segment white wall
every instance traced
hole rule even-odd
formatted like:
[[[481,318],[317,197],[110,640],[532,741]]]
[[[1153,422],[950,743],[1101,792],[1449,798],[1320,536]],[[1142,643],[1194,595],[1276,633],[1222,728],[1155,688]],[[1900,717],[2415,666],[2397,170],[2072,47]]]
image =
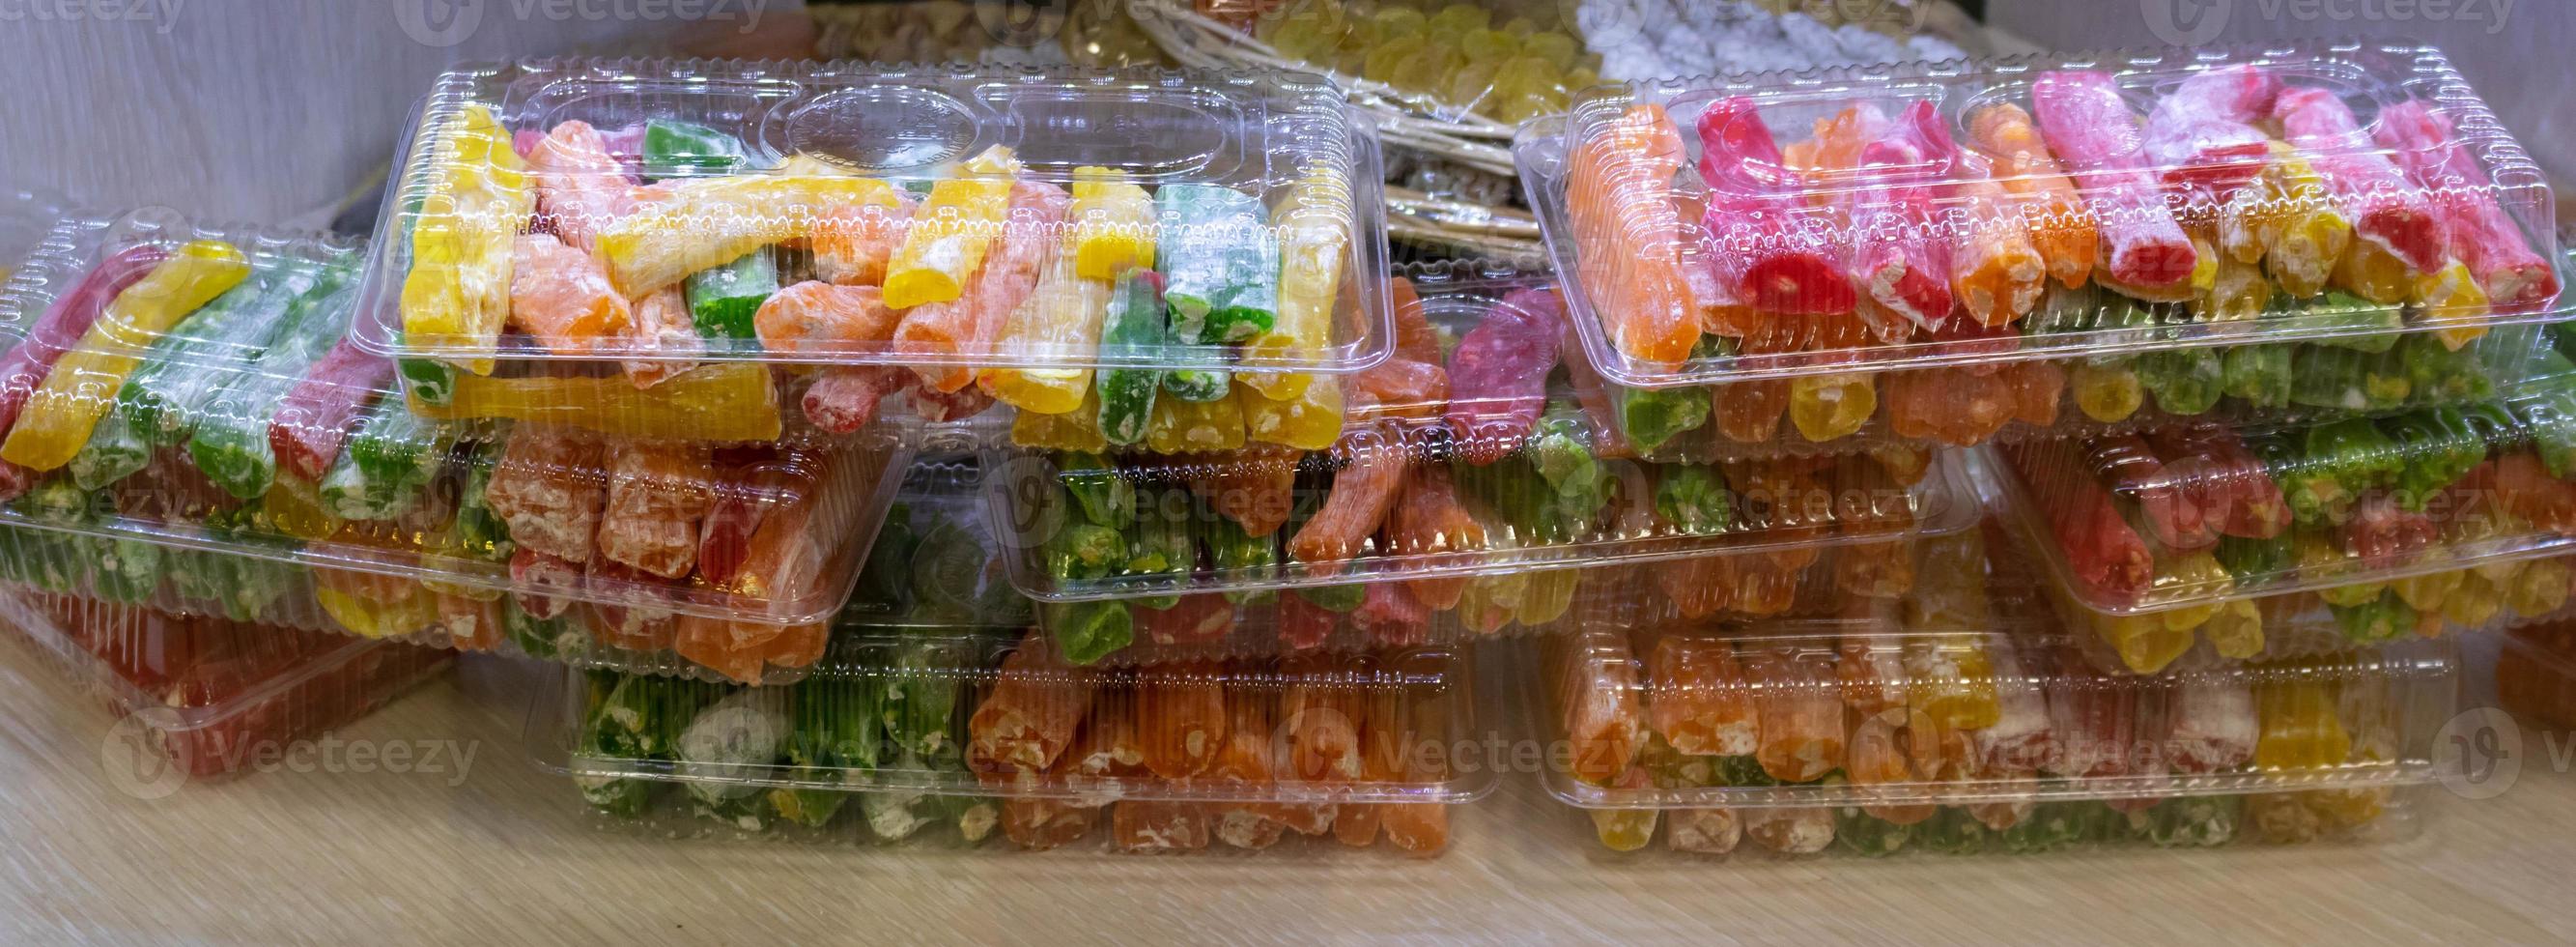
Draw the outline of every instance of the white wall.
[[[582,51],[623,53],[717,44],[753,48],[801,20],[801,0],[248,0],[0,0],[0,187],[46,188],[92,208],[164,205],[204,219],[317,227],[383,173],[408,111],[440,70],[459,62]],[[702,22],[685,25],[663,11],[701,10]],[[740,33],[758,7],[761,33]],[[141,20],[109,18],[132,9]]]

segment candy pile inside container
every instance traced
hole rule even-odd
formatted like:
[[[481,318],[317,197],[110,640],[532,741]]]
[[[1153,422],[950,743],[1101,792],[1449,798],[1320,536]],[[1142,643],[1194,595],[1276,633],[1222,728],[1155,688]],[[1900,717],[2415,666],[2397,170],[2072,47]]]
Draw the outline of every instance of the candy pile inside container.
[[[1721,611],[1734,574],[1769,578],[1740,598],[1748,613],[1784,611],[1804,572],[1828,547],[1846,569],[1866,569],[1864,558],[1905,565],[1904,540],[1965,529],[1977,514],[1954,462],[1904,444],[1848,454],[1763,452],[1719,462],[1641,461],[1605,420],[1616,411],[1557,359],[1562,309],[1547,278],[1473,261],[1409,268],[1393,280],[1399,352],[1348,382],[1362,397],[1308,438],[1227,438],[1162,440],[1164,396],[1142,445],[1034,437],[1027,414],[1015,428],[1018,445],[987,461],[1016,583],[1042,602],[1106,604],[1047,610],[1058,627],[1144,625],[1123,617],[1137,599],[1160,611],[1187,600],[1192,617],[1221,618],[1214,595],[1234,604],[1293,589],[1276,607],[1282,628],[1330,628],[1330,612],[1354,613],[1364,626],[1418,627],[1421,618],[1458,609],[1477,631],[1560,616],[1582,580],[1642,576],[1628,566],[1674,561],[1728,569],[1691,573],[1699,612]],[[1236,429],[1235,420],[1168,425],[1177,435]],[[1121,631],[1068,651],[1089,656],[1129,637]]]
[[[1374,138],[1326,85],[1299,73],[552,60],[448,73],[430,97],[388,210],[357,339],[400,360],[413,399],[457,415],[492,415],[474,392],[500,383],[543,384],[650,392],[687,368],[752,362],[814,366],[800,403],[806,420],[829,432],[858,429],[897,391],[933,420],[972,416],[1000,400],[1036,416],[1086,411],[1112,432],[1146,418],[1113,381],[1173,373],[1194,400],[1224,400],[1231,378],[1292,407],[1312,375],[1355,371],[1387,349],[1385,300],[1355,278],[1384,266]]]
[[[0,396],[0,483],[13,500],[0,515],[21,555],[12,564],[45,586],[129,602],[186,603],[245,620],[283,610],[327,616],[297,626],[490,649],[508,639],[525,652],[757,679],[766,667],[809,664],[822,651],[821,623],[841,607],[908,449],[902,433],[877,430],[839,438],[785,427],[767,366],[740,364],[688,371],[649,391],[582,405],[524,402],[525,418],[457,420],[424,411],[392,387],[393,363],[349,342],[363,247],[306,235],[131,216],[61,221],[0,297],[0,320],[13,329]]]
[[[61,672],[149,738],[136,745],[161,756],[189,778],[214,778],[238,773],[257,760],[272,759],[291,742],[311,738],[370,713],[447,667],[446,652],[209,617],[178,617],[142,608],[32,591],[0,590],[0,615]],[[138,780],[157,771],[136,767]]]
[[[1044,637],[911,635],[845,640],[828,665],[792,687],[737,688],[652,677],[578,675],[531,714],[532,741],[555,748],[592,808],[614,820],[677,834],[983,844],[998,834],[1017,848],[1036,850],[1105,842],[1119,851],[1259,850],[1295,840],[1431,855],[1447,846],[1447,805],[1478,797],[1491,786],[1445,756],[1471,727],[1470,684],[1463,655],[1441,648],[1398,649],[1376,654],[1189,662],[1100,671],[1069,665]]]
[[[2143,677],[2096,674],[2051,644],[1994,633],[1883,633],[1862,629],[1771,627],[1746,635],[1692,630],[1585,633],[1550,642],[1544,724],[1573,747],[1568,767],[1548,774],[1551,793],[1588,812],[1603,847],[1624,853],[1648,847],[1661,824],[1671,852],[1888,855],[1901,850],[2031,852],[2132,841],[2172,847],[2386,836],[2431,777],[2430,737],[2455,708],[2457,661],[2444,647]]]
[[[1868,67],[1749,79],[1648,80],[1584,95],[1562,124],[1527,127],[1515,145],[1585,347],[1610,381],[1642,387],[1842,376],[1877,369],[1933,369],[1985,376],[2030,361],[2164,356],[2172,350],[2423,332],[2454,352],[2496,326],[2550,320],[2560,309],[2551,192],[2535,168],[2438,51],[2414,46],[2364,44]],[[2077,383],[2079,404],[2115,400],[2100,378]]]

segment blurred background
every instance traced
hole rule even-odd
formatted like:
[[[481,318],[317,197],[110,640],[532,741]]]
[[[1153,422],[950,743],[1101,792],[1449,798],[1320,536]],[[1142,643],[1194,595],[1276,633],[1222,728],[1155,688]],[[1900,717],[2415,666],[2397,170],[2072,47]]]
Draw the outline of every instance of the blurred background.
[[[1133,32],[1102,28],[1119,0],[1077,0],[810,4],[802,0],[676,0],[667,4],[569,0],[47,0],[0,7],[0,81],[16,93],[0,97],[0,186],[49,190],[79,203],[110,206],[162,205],[208,218],[318,227],[370,199],[413,103],[437,72],[460,62],[567,53],[803,57],[825,50],[863,58],[1021,55],[1060,57],[1062,42],[1009,44],[1030,22],[1089,33],[1076,39],[1114,60]],[[2361,35],[2422,39],[2446,50],[2553,176],[2576,178],[2576,115],[2557,102],[2576,77],[2576,5],[2559,0],[2461,0],[2449,4],[2363,3],[2358,0],[1982,0],[1955,9],[1996,29],[1994,47],[2062,49]],[[1732,0],[1538,0],[1534,14],[1567,22],[1613,23],[1652,37],[1657,19],[1727,19]],[[1905,0],[1768,1],[1758,6],[1817,9],[1827,20],[1936,19]],[[1203,0],[1201,8],[1218,10],[1259,0]],[[1594,36],[1593,54],[1618,51]],[[1769,50],[1741,50],[1759,64]]]

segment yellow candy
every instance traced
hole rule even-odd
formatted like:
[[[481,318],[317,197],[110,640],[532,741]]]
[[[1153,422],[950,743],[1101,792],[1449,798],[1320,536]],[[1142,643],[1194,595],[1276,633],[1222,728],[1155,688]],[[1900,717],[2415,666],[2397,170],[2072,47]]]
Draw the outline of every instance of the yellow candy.
[[[2456,590],[2444,600],[2440,609],[2444,619],[2463,629],[2477,629],[2491,621],[2502,607],[2502,590],[2499,584],[2477,570],[2464,573],[2464,580]]]
[[[1984,649],[1973,638],[1909,645],[1903,653],[1903,665],[1908,679],[1909,701],[1943,726],[1955,730],[1975,730],[1992,726],[2000,720],[2001,708],[1991,663]]]
[[[1081,399],[1075,410],[1057,414],[1022,411],[1015,415],[1012,431],[1012,442],[1024,448],[1097,452],[1106,450],[1108,445],[1097,424],[1098,405],[1090,386],[1084,386]]]
[[[1811,442],[1827,442],[1847,436],[1859,430],[1876,411],[1876,396],[1873,377],[1866,374],[1803,376],[1791,380],[1789,417],[1801,435]]]
[[[470,105],[447,117],[433,147],[443,149],[428,171],[410,234],[411,264],[400,293],[405,340],[415,345],[492,351],[508,315],[512,241],[533,211],[533,197],[508,133],[483,106]],[[460,361],[473,374],[489,374],[493,365],[489,357],[470,357]]]
[[[2250,320],[2260,317],[2270,308],[2273,289],[2258,266],[2222,256],[2216,263],[2217,277],[2210,290],[2196,297],[2197,316],[2206,321]]]
[[[817,223],[838,207],[899,207],[902,192],[882,180],[848,175],[807,156],[796,156],[775,173],[689,180],[670,185],[668,196],[612,223],[597,236],[597,249],[619,293],[638,300],[698,272],[723,265],[766,245],[812,237]],[[975,231],[987,241],[1001,220],[997,210],[990,225]],[[965,272],[982,257],[979,242]],[[1010,184],[1006,178],[999,186],[1006,195]],[[893,306],[890,275],[887,303]]]
[[[2328,827],[2346,830],[2358,828],[2376,820],[2383,814],[2391,791],[2388,786],[2354,789],[2315,790],[2299,794],[2303,805],[2322,820]]]
[[[2298,844],[2315,841],[2324,829],[2320,816],[2304,804],[2299,793],[2260,793],[2247,796],[2244,806],[2244,821],[2251,825],[2257,837],[2269,844]]]
[[[2351,757],[2353,743],[2338,714],[2339,701],[2331,685],[2312,679],[2273,680],[2257,686],[2257,705],[2260,727],[2253,761],[2258,768],[2282,770],[2317,770],[2342,764]]]
[[[1614,851],[1627,852],[1640,850],[1651,842],[1659,820],[1661,810],[1649,809],[1589,809],[1599,839],[1604,846]]]
[[[2157,674],[2192,648],[2195,638],[2190,630],[2172,630],[2154,615],[2106,616],[2096,623],[2096,633],[2114,648],[2125,667],[2139,674]]]
[[[1518,603],[1513,608],[1511,619],[1527,629],[1544,626],[1565,616],[1569,610],[1581,577],[1580,571],[1571,569],[1554,569],[1529,573],[1527,586]]]
[[[1315,378],[1302,395],[1293,400],[1274,401],[1251,390],[1249,386],[1238,385],[1233,397],[1240,407],[1249,440],[1283,445],[1303,450],[1324,450],[1339,439],[1343,423],[1344,407],[1338,380],[1327,376]]]
[[[269,490],[262,498],[260,509],[268,528],[280,534],[309,541],[325,539],[340,530],[343,521],[322,505],[317,485],[293,476],[281,474],[275,478]]]
[[[2488,327],[2485,320],[2490,314],[2490,298],[2463,262],[2453,260],[2441,269],[2416,280],[2413,301],[2425,310],[2423,321],[2443,325],[2433,334],[2454,352],[2485,334]]]
[[[718,441],[766,441],[778,439],[784,428],[778,398],[767,366],[744,362],[721,362],[685,371],[647,389],[638,389],[622,376],[459,377],[450,402],[436,405],[412,398],[409,408],[422,417],[445,420],[496,418],[569,426],[621,437]]]
[[[370,639],[379,639],[411,633],[431,626],[437,619],[435,602],[431,595],[415,586],[413,594],[399,601],[387,602],[343,591],[317,582],[314,591],[317,602],[327,615],[351,634]]]
[[[2526,616],[2546,615],[2563,607],[2569,597],[2570,567],[2565,559],[2552,558],[2530,561],[2507,586],[2507,604],[2519,614]]]
[[[1293,365],[1319,362],[1331,339],[1333,320],[1342,289],[1344,260],[1349,244],[1350,196],[1346,181],[1328,170],[1318,170],[1294,185],[1273,215],[1280,239],[1281,266],[1274,326],[1244,343],[1240,360],[1251,365]],[[1314,376],[1300,373],[1251,372],[1237,378],[1272,400],[1292,401],[1303,397]]]
[[[1096,349],[1113,284],[1076,275],[1075,254],[1060,254],[1025,301],[1011,313],[996,345],[1002,361],[1033,365],[1055,357],[1086,358]],[[1058,415],[1078,409],[1094,387],[1091,369],[1057,368],[995,368],[984,371],[977,380],[986,393],[1023,411]]]
[[[2079,409],[2088,417],[2098,422],[2109,423],[2124,420],[2136,413],[2143,405],[2144,392],[2135,372],[2122,365],[2096,365],[2088,363],[2077,365],[2070,374],[2070,385]]]
[[[995,146],[965,163],[962,175],[937,182],[914,215],[905,242],[892,259],[884,285],[883,301],[891,309],[904,309],[928,303],[954,301],[960,297],[964,283],[976,271],[1004,219],[1011,189],[1021,166],[1007,147]]]
[[[0,446],[0,458],[38,472],[63,467],[87,443],[98,420],[113,406],[115,397],[144,352],[178,321],[248,277],[250,261],[233,245],[216,241],[196,241],[185,245],[115,297],[71,350],[62,355],[27,401],[15,425]]]
[[[2352,226],[2327,195],[2326,181],[2312,166],[2285,143],[2274,140],[2271,145],[2279,177],[2274,185],[2283,204],[2292,208],[2273,230],[2266,231],[2270,241],[2265,249],[2265,269],[2291,297],[2308,298],[2320,294],[2349,251],[2352,241]]]
[[[1074,222],[1070,239],[1078,277],[1110,282],[1128,268],[1153,268],[1156,259],[1155,218],[1151,197],[1139,186],[1117,180],[1116,174],[1107,168],[1087,166],[1075,169],[1068,220]]]
[[[2263,623],[2259,609],[2250,599],[2226,602],[2200,631],[2221,657],[2240,660],[2261,656],[2265,646]]]
[[[2398,305],[2407,302],[2416,293],[2415,276],[2402,260],[2370,240],[2355,241],[2334,272],[2333,285],[2373,303],[2384,305]]]
[[[2450,594],[2459,588],[2465,580],[2465,573],[2458,571],[2443,571],[2397,580],[2391,584],[2402,601],[2411,608],[2421,612],[2437,611]]]
[[[1245,426],[1239,394],[1211,402],[1194,402],[1166,395],[1155,400],[1149,420],[1146,441],[1151,451],[1168,454],[1235,450],[1244,446]]]

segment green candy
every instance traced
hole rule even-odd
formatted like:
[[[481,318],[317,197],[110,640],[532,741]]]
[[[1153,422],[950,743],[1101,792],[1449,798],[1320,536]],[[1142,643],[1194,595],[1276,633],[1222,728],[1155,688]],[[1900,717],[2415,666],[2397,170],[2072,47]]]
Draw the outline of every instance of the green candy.
[[[1220,185],[1175,183],[1160,186],[1155,197],[1162,236],[1156,247],[1159,266],[1168,282],[1164,289],[1172,341],[1178,343],[1223,344],[1244,342],[1274,327],[1280,259],[1277,238],[1267,224],[1265,211],[1258,197]]]
[[[2396,640],[2413,630],[2417,615],[2394,590],[2384,590],[2377,598],[2357,605],[2328,604],[2339,633],[2351,643],[2367,645]]]
[[[2222,356],[2220,389],[2224,395],[2246,402],[2252,408],[2277,409],[2289,406],[2294,382],[2292,371],[2293,346],[2279,344],[2238,346],[2227,349]]]
[[[2215,407],[2222,393],[2224,369],[2222,356],[2213,348],[2152,351],[2138,357],[2135,367],[2141,385],[2155,397],[2158,407],[2167,413],[2187,417],[2206,413]]]
[[[219,384],[234,373],[217,367],[243,365],[263,354],[272,336],[282,329],[286,312],[298,297],[313,289],[322,274],[319,264],[298,260],[244,281],[189,317],[158,343],[121,387],[118,406],[135,433],[156,446],[183,444]]]
[[[2270,539],[2222,535],[2213,555],[2239,586],[2257,585],[2269,582],[2288,573],[2296,565],[2290,532],[2285,530]]]
[[[2338,290],[2328,292],[2308,302],[2300,317],[2301,321],[2320,330],[2344,331],[2351,333],[2335,338],[2321,340],[2313,344],[2370,354],[2385,354],[2396,345],[2402,334],[2404,314],[2401,307],[2384,306]]]
[[[2148,811],[2147,840],[2162,847],[2213,847],[2229,844],[2235,837],[2241,816],[2243,797],[2235,795],[2185,796],[2164,800]]]
[[[1039,610],[1044,624],[1066,661],[1077,666],[1094,663],[1131,645],[1135,639],[1133,618],[1126,603],[1118,601],[1086,601],[1067,603],[1041,603]]]
[[[1104,320],[1099,351],[1104,362],[1113,365],[1158,357],[1169,338],[1156,277],[1150,271],[1130,270],[1121,274],[1114,288]],[[1095,372],[1095,385],[1099,406],[1099,425],[1104,438],[1112,444],[1131,445],[1142,442],[1148,430],[1156,391],[1161,387],[1161,373],[1152,369],[1108,367]]]
[[[696,176],[729,172],[745,168],[749,162],[746,150],[739,139],[710,127],[685,121],[656,118],[646,120],[641,155],[645,174],[656,179],[683,176]]]
[[[1135,521],[1137,511],[1135,486],[1130,479],[1122,475],[1110,461],[1097,454],[1085,452],[1069,452],[1059,458],[1056,465],[1060,480],[1088,522],[1113,529],[1125,529]]]
[[[2400,446],[2402,466],[2395,479],[2393,496],[2402,508],[2418,512],[2445,488],[2464,477],[2487,457],[2487,443],[2461,410],[2444,406],[2381,421],[2382,429]]]
[[[493,470],[503,453],[506,438],[505,434],[477,443],[467,456],[465,478],[454,521],[454,534],[460,554],[485,561],[506,562],[515,549],[506,522],[491,509],[487,493]]]
[[[1206,524],[1206,537],[1216,569],[1232,581],[1251,582],[1268,581],[1277,577],[1282,558],[1274,537],[1253,537],[1233,520],[1209,510],[1202,513],[1201,521]],[[1236,589],[1224,593],[1229,602],[1237,604],[1267,601],[1274,595],[1268,591],[1249,591]]]
[[[698,334],[710,340],[747,342],[756,347],[755,317],[762,304],[780,288],[778,269],[770,250],[763,246],[723,266],[696,272],[684,280],[685,298]]]
[[[1162,384],[1164,392],[1188,402],[1205,403],[1223,400],[1231,394],[1230,373],[1220,370],[1174,370],[1164,374]]]
[[[257,363],[249,370],[225,381],[211,399],[186,444],[191,459],[208,478],[237,498],[248,500],[263,496],[275,480],[276,462],[269,440],[269,427],[279,403],[341,336],[357,290],[348,267],[334,266],[326,268],[310,289],[296,297]]]
[[[1655,507],[1658,516],[1673,530],[1686,535],[1705,536],[1723,534],[1731,524],[1730,499],[1724,484],[1714,471],[1704,465],[1665,465],[1656,488]]]
[[[1710,419],[1711,403],[1705,391],[1688,388],[1640,389],[1613,385],[1609,388],[1623,435],[1642,453],[1651,453],[1675,437],[1700,428]]]
[[[168,560],[161,547],[148,542],[120,539],[92,539],[89,544],[97,551],[98,563],[91,577],[94,595],[103,600],[128,604],[147,603],[159,588]]]
[[[2488,374],[2478,346],[2465,346],[2454,351],[2432,333],[2418,333],[2406,337],[2398,346],[2396,356],[2414,397],[2435,404],[2454,404],[2491,398],[2495,392],[2494,380]]]

